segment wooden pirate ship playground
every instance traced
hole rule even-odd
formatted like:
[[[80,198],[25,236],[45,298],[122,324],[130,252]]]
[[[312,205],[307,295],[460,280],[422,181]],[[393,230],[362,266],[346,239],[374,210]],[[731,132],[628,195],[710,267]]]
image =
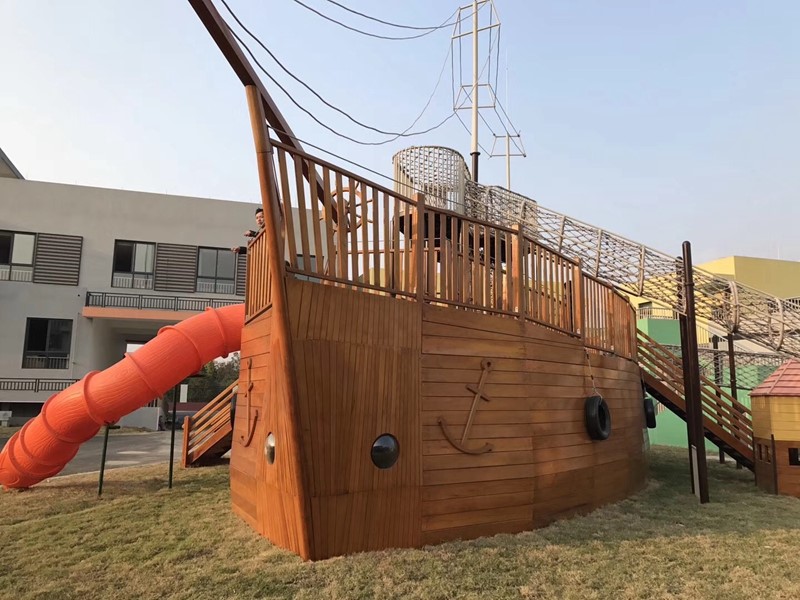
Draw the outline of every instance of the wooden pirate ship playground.
[[[0,455],[0,485],[25,488],[57,473],[101,426],[144,404],[217,356],[241,349],[239,380],[184,425],[183,465],[200,465],[229,451],[232,509],[263,536],[307,559],[524,531],[625,498],[644,487],[646,476],[647,427],[655,425],[651,396],[688,422],[694,490],[706,501],[704,440],[709,440],[744,467],[766,473],[761,454],[756,465],[752,411],[719,382],[700,373],[696,335],[698,319],[734,337],[749,340],[787,356],[800,356],[800,310],[789,303],[692,267],[688,245],[681,260],[551,210],[514,191],[476,183],[460,154],[444,147],[412,147],[395,154],[392,188],[305,152],[210,0],[189,1],[246,89],[266,225],[248,247],[245,305],[213,310],[180,323],[104,372],[94,373],[50,399],[40,415],[13,437]],[[639,330],[630,295],[659,302],[681,319],[682,349],[662,346]],[[792,447],[781,480],[793,483],[797,449]],[[756,436],[761,449],[772,429],[768,419]]]
[[[697,270],[669,256],[546,209],[514,192],[473,182],[463,159],[451,149],[431,147],[408,148],[394,156],[394,190],[305,152],[210,2],[196,1],[193,6],[246,88],[267,226],[250,246],[237,408],[234,422],[212,433],[204,426],[186,434],[188,464],[202,459],[203,448],[231,439],[231,497],[234,511],[274,543],[312,559],[390,547],[413,547],[454,539],[523,531],[627,497],[644,486],[646,471],[647,424],[655,425],[647,392],[692,423],[699,440],[710,439],[748,468],[754,467],[750,410],[713,382],[699,375],[696,365],[636,330],[636,315],[625,292],[664,303],[683,316],[690,331],[696,316],[784,352],[797,353],[800,342],[781,301]]]

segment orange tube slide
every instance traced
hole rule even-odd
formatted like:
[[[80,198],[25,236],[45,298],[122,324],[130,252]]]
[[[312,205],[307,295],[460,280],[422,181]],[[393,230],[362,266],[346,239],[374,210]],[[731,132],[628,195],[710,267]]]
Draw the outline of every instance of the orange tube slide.
[[[104,371],[90,373],[81,380],[53,396],[45,403],[39,416],[28,422],[8,442],[0,454],[0,485],[9,488],[26,488],[55,475],[75,456],[81,444],[94,436],[104,424],[116,422],[123,416],[145,405],[202,368],[207,362],[240,349],[241,333],[244,323],[244,304],[239,304],[216,309],[208,309],[175,325],[162,328],[153,340]]]

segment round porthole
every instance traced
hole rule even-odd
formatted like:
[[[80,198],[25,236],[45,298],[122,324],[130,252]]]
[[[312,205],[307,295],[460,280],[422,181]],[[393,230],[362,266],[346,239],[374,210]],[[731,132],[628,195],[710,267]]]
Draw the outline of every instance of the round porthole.
[[[382,434],[373,443],[371,451],[371,458],[376,467],[380,469],[387,469],[393,466],[396,462],[399,456],[399,444],[396,438],[390,434]]]
[[[275,438],[274,433],[270,432],[267,437],[264,450],[266,459],[269,464],[273,464],[275,460]]]

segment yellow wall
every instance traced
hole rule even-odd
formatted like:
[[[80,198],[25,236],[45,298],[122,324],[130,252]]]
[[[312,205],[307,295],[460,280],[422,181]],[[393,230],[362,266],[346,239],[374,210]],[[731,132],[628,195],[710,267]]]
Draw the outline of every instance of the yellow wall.
[[[733,279],[740,283],[780,298],[790,298],[800,296],[800,262],[792,261],[736,256],[732,256],[698,265],[699,268]]]
[[[769,398],[763,396],[759,397],[753,396],[751,399],[752,423],[754,437],[768,439],[772,433],[771,417],[769,407]]]
[[[800,398],[794,397],[776,397],[774,396],[769,398],[770,412],[770,416],[772,424],[772,432],[776,440],[783,441],[796,441],[800,440]]]
[[[765,397],[752,397],[752,413],[754,437],[767,438],[774,434],[776,441],[800,441],[800,397],[769,396]]]

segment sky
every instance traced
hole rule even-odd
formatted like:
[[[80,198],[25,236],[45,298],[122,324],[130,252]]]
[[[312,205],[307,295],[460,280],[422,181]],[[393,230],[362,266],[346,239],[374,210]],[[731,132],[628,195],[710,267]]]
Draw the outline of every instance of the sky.
[[[677,256],[683,239],[693,242],[695,263],[733,254],[800,260],[800,169],[797,144],[800,139],[800,2],[793,0],[747,1],[741,0],[494,0],[501,24],[497,94],[522,136],[528,157],[512,159],[512,188],[547,207]],[[0,0],[0,146],[27,179],[256,202],[260,196],[244,90],[186,0]],[[388,131],[403,130],[415,119],[434,89],[443,63],[444,77],[415,130],[436,125],[452,110],[449,27],[414,40],[391,41],[362,36],[324,20],[291,0],[227,0],[236,13],[290,70],[324,97],[359,120]],[[389,176],[394,152],[413,144],[454,147],[469,160],[470,136],[455,118],[431,133],[378,146],[359,146],[325,131],[294,106],[266,77],[261,77],[298,137]],[[382,19],[415,26],[444,24],[460,4],[450,0],[343,0],[349,7]],[[387,138],[361,128],[327,108],[284,74],[255,44],[250,44],[267,69],[322,121],[352,137],[375,142]],[[345,23],[384,35],[405,35],[415,32],[382,26],[345,12],[325,0],[303,0],[306,4]],[[505,186],[505,158],[481,156],[480,182]],[[478,139],[489,150],[493,136],[484,126]],[[480,37],[483,60],[489,38]]]

